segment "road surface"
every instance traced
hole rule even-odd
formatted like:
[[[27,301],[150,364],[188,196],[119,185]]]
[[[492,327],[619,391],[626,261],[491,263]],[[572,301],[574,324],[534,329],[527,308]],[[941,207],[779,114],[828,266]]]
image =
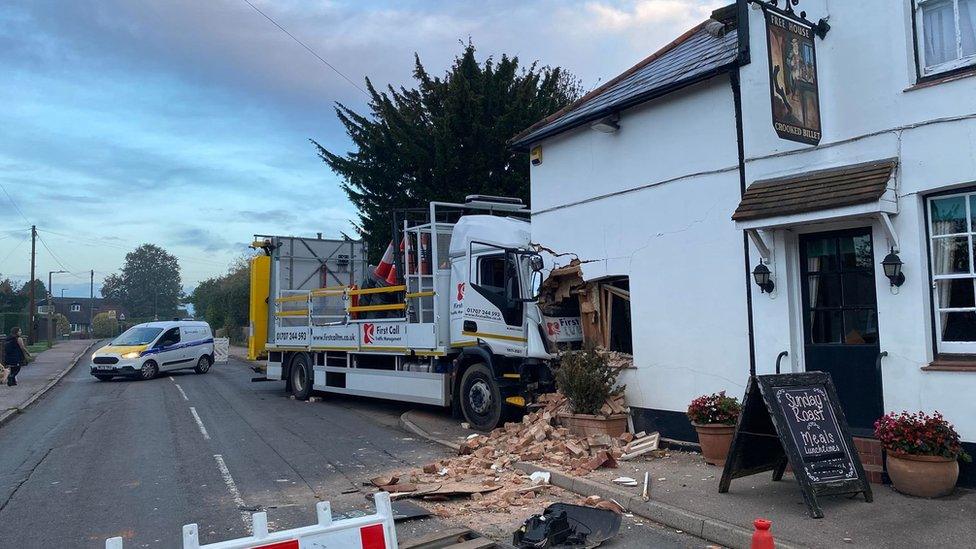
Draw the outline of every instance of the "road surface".
[[[372,400],[328,397],[325,402],[298,402],[285,396],[282,382],[251,383],[252,373],[242,361],[215,365],[208,374],[176,373],[146,382],[120,380],[100,383],[88,375],[87,358],[42,399],[0,430],[0,547],[103,547],[105,538],[123,536],[126,547],[178,547],[183,524],[197,522],[203,544],[246,535],[251,512],[267,509],[271,530],[314,524],[314,502],[329,499],[335,513],[370,507],[364,480],[394,468],[420,465],[448,454],[446,449],[399,430],[395,421],[406,405]],[[624,531],[610,547],[705,547],[703,541],[665,529],[625,521]],[[400,540],[445,527],[441,518],[397,524]]]

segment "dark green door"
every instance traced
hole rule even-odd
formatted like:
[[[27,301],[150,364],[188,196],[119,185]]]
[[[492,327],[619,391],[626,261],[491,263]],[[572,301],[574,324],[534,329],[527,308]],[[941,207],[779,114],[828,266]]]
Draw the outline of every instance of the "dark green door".
[[[873,432],[873,424],[883,413],[882,384],[876,361],[880,350],[879,343],[873,245],[869,227],[851,230],[800,235],[800,244],[806,369],[826,372],[831,375],[848,422],[853,434],[868,435]]]

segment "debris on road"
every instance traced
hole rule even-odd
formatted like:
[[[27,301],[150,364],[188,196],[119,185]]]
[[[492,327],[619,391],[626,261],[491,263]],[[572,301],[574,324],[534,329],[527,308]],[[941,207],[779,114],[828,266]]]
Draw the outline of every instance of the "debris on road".
[[[520,548],[579,547],[595,547],[618,534],[621,522],[621,514],[605,509],[562,503],[557,503],[547,507],[542,514],[529,517],[513,536],[513,544]]]
[[[634,487],[638,486],[638,481],[631,477],[622,476],[616,478],[612,480],[613,483],[625,486]]]
[[[510,422],[486,435],[471,435],[461,444],[459,455],[471,458],[459,464],[464,468],[477,467],[494,470],[503,470],[515,461],[537,462],[581,476],[601,467],[616,468],[618,460],[627,459],[658,451],[659,433],[625,433],[618,437],[601,434],[582,437],[572,435],[569,430],[556,424],[558,414],[566,410],[568,405],[565,397],[557,392],[540,396],[537,411],[525,415],[521,422]],[[601,412],[607,415],[627,412],[621,394],[607,399]]]

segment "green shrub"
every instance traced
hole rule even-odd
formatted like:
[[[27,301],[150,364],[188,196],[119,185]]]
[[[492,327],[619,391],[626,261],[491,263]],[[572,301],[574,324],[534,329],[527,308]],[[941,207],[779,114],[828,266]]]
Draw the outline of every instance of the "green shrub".
[[[596,415],[609,397],[616,395],[624,390],[624,386],[617,386],[618,369],[611,367],[604,356],[592,350],[565,352],[561,358],[560,365],[555,373],[558,390],[567,398],[572,413]]]

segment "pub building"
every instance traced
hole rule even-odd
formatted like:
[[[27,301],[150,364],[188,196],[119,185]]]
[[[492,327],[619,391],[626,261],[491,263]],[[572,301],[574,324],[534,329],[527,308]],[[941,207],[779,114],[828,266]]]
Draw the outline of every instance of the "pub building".
[[[511,140],[515,149],[530,152],[533,241],[566,255],[552,258],[557,267],[577,256],[582,279],[601,290],[582,316],[585,325],[593,308],[614,306],[603,341],[609,348],[634,353],[634,367],[622,374],[637,430],[660,431],[664,438],[696,442],[697,437],[684,412],[694,397],[723,390],[741,398],[751,373],[829,371],[870,481],[881,482],[884,463],[879,444],[873,438],[873,422],[887,411],[940,411],[956,426],[970,454],[976,452],[976,141],[976,3],[972,0],[782,0],[778,3],[738,0],[566,108],[533,125]],[[960,486],[976,486],[976,466],[961,462]]]

